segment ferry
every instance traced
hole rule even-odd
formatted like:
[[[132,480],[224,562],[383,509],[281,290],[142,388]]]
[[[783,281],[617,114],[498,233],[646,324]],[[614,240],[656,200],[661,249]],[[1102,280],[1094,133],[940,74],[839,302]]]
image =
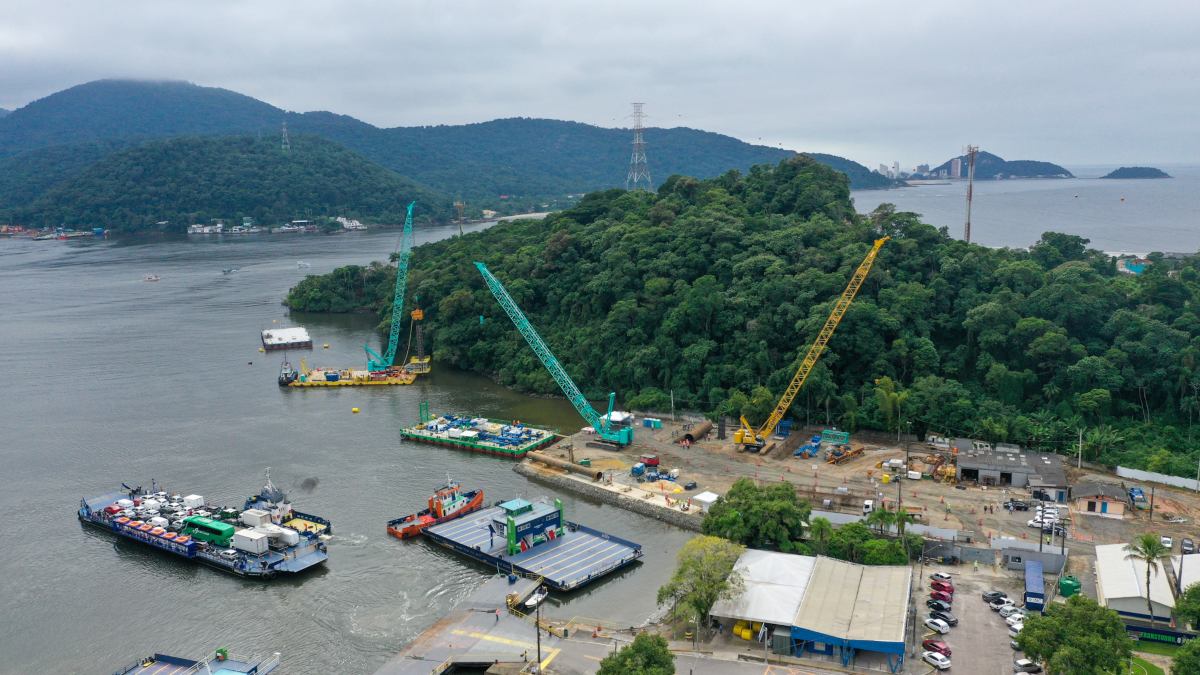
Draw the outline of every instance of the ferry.
[[[438,490],[428,499],[428,508],[401,518],[389,521],[386,528],[389,534],[401,539],[416,537],[428,526],[449,521],[479,510],[483,505],[484,495],[483,490],[463,491],[461,487],[447,476],[447,484]]]
[[[218,648],[213,656],[197,660],[157,653],[142,658],[115,671],[113,675],[189,675],[202,673],[206,674],[227,675],[243,674],[250,675],[265,675],[276,670],[281,662],[281,653],[277,652],[269,657],[231,655],[226,648]]]
[[[326,519],[294,510],[285,493],[271,483],[268,468],[265,487],[259,493],[248,498],[240,509],[209,504],[200,494],[170,494],[153,483],[149,491],[123,484],[124,491],[81,500],[78,517],[83,522],[174,555],[241,576],[264,579],[294,574],[325,563],[328,557],[326,543],[332,534],[332,524]]]

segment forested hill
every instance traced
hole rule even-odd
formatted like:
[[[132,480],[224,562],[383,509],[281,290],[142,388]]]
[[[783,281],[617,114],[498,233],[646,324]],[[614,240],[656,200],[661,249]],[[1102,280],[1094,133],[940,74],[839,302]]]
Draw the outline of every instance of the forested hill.
[[[303,217],[344,216],[385,223],[403,222],[406,203],[416,199],[422,219],[445,219],[451,215],[451,197],[429,190],[334,143],[317,137],[295,136],[285,154],[276,139],[262,140],[251,137],[191,137],[154,141],[106,155],[65,182],[48,190],[27,206],[0,213],[13,221],[34,225],[105,226],[118,231],[135,231],[153,228],[181,231],[193,222],[207,223],[210,218],[239,219],[246,215],[267,226]],[[168,220],[170,225],[159,227],[154,224]]]
[[[33,183],[35,189],[67,179],[74,164],[57,173],[54,164],[40,159],[45,152],[65,154],[58,146],[81,144],[92,151],[100,144],[131,144],[148,139],[184,135],[254,134],[277,138],[285,120],[291,133],[315,134],[337,142],[417,182],[467,199],[471,206],[507,204],[520,199],[526,206],[535,200],[623,185],[629,158],[631,131],[556,120],[519,118],[464,125],[378,128],[352,117],[325,112],[292,113],[232,91],[180,82],[102,80],[73,87],[33,102],[0,121],[0,175],[30,163],[42,163],[52,174],[41,173]],[[673,174],[711,177],[732,169],[746,170],[754,164],[774,163],[795,153],[783,149],[749,144],[728,136],[687,128],[650,128],[645,131],[651,174],[659,183]],[[815,157],[850,174],[855,187],[886,187],[893,184],[852,161],[829,155]],[[0,188],[0,206],[17,202]],[[27,186],[17,186],[24,195],[34,190]]]
[[[975,178],[981,180],[1016,178],[1070,178],[1074,175],[1064,167],[1049,162],[1033,160],[1015,160],[1009,161],[986,151],[980,151],[976,157]],[[935,175],[940,171],[950,172],[952,159],[932,169],[931,175]],[[960,156],[963,177],[967,176],[967,156]]]
[[[553,382],[492,298],[470,262],[483,260],[506,285],[577,382],[594,398],[616,389],[623,405],[661,409],[669,392],[690,409],[748,414],[753,422],[763,420],[873,239],[885,234],[892,237],[790,413],[800,420],[893,430],[901,419],[905,430],[973,436],[1073,452],[1079,427],[1085,428],[1085,458],[1194,474],[1200,444],[1187,441],[1200,401],[1200,269],[1194,259],[1182,263],[1175,277],[1161,259],[1141,276],[1115,275],[1112,261],[1075,236],[1048,233],[1028,251],[998,250],[962,243],[907,214],[884,209],[858,217],[849,202],[847,178],[809,160],[800,158],[706,181],[677,177],[654,194],[608,191],[590,195],[574,208],[539,221],[519,221],[416,248],[409,288],[422,299],[435,362],[490,374],[506,385],[542,393],[557,393]],[[320,311],[373,307],[384,318],[394,273],[389,266],[348,267],[301,282],[287,297],[291,308]]]

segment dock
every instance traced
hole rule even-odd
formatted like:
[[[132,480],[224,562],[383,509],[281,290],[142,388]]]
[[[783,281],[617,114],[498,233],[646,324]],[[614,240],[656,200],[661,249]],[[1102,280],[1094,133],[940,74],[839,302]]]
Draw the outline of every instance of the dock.
[[[431,541],[481,562],[502,573],[512,573],[541,578],[552,590],[567,591],[579,588],[640,559],[643,555],[640,545],[564,519],[560,501],[553,505],[513,500],[502,505],[490,507],[460,519],[426,528],[423,533]],[[514,530],[512,537],[506,536],[506,520]]]
[[[261,339],[263,347],[267,351],[294,349],[311,349],[313,345],[312,340],[304,327],[289,327],[268,329],[261,332]]]
[[[550,446],[561,438],[553,431],[532,427],[519,423],[509,423],[498,420],[451,415],[439,416],[400,430],[401,438],[414,442],[454,448],[513,459],[523,459],[529,452]]]

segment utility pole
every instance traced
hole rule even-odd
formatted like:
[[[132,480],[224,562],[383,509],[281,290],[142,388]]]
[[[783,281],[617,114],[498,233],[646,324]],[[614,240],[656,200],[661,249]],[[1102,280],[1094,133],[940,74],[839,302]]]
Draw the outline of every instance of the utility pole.
[[[645,116],[642,110],[643,102],[633,102],[633,106],[634,136],[632,144],[633,148],[626,180],[626,189],[631,191],[640,190],[649,192],[653,190],[653,185],[647,162],[643,134],[643,120]]]
[[[281,147],[283,152],[287,154],[290,150],[290,141],[289,139],[286,120],[284,120],[282,124],[281,137]]]
[[[1154,507],[1155,492],[1155,488],[1156,487],[1152,486],[1151,491],[1151,495],[1149,509],[1149,519],[1152,523]]]
[[[540,634],[541,630],[540,619],[540,612],[541,600],[536,604],[535,624],[537,651],[537,663],[535,672],[540,673],[541,669],[542,656],[540,642]]]
[[[1078,444],[1078,455],[1077,468],[1081,469],[1082,457],[1082,428],[1079,429]]]
[[[672,389],[670,393],[671,403],[671,408],[672,422],[676,421],[675,409],[674,394]]]
[[[978,147],[973,145],[968,145],[965,150],[968,166],[968,182],[966,198],[966,218],[964,232],[964,241],[969,244],[971,240],[971,210],[973,198],[973,184],[976,156],[978,152]]]

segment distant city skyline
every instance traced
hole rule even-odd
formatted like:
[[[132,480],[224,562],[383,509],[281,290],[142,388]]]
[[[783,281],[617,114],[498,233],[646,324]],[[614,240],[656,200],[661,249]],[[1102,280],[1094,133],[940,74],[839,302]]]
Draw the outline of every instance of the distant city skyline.
[[[818,7],[779,1],[733,5],[702,0],[648,4],[622,0],[599,4],[528,2],[507,6],[474,0],[455,3],[281,2],[222,4],[136,2],[74,5],[11,0],[0,33],[0,107],[11,109],[79,83],[106,78],[176,79],[235,90],[292,111],[328,110],[383,127],[470,123],[508,117],[544,117],[615,127],[629,127],[629,102],[646,101],[647,126],[685,126],[723,133],[751,143],[845,156],[873,168],[884,158],[911,158],[912,164],[940,162],[971,142],[1008,159],[1035,159],[1075,165],[1174,164],[1200,161],[1200,137],[1194,133],[1193,111],[1199,107],[1200,49],[1191,29],[1200,23],[1200,4],[1135,5],[1107,0],[1050,5],[1022,0],[995,6],[937,0],[907,5],[871,1]],[[961,44],[957,52],[932,47]]]

